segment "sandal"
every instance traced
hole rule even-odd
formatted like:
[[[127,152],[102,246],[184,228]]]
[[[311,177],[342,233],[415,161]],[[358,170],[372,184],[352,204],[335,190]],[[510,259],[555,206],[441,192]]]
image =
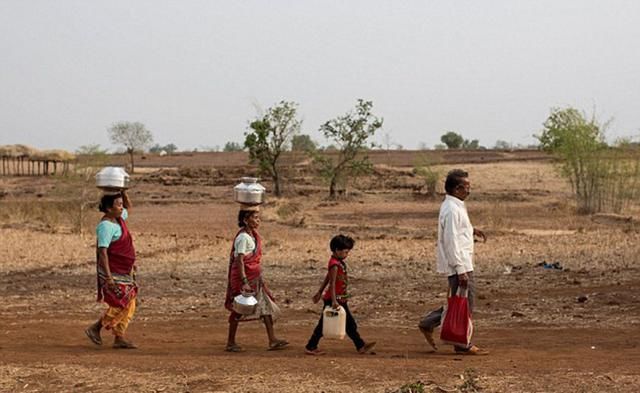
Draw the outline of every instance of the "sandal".
[[[326,353],[323,351],[317,348],[312,350],[305,348],[305,351],[304,351],[306,355],[317,356],[325,355]]]
[[[469,348],[465,349],[463,349],[455,348],[455,353],[459,355],[464,355],[481,356],[485,356],[489,354],[489,351],[488,351],[477,346],[474,345]]]
[[[278,350],[283,349],[289,345],[289,344],[287,341],[283,340],[277,340],[270,344],[268,350],[270,351],[274,350]]]
[[[376,343],[375,341],[367,343],[366,343],[359,349],[356,351],[360,354],[365,354],[371,351],[375,347]]]
[[[90,327],[84,330],[86,335],[94,344],[98,345],[102,345],[102,340],[98,331],[97,335],[96,332]]]
[[[244,351],[242,347],[236,344],[230,344],[225,347],[225,351],[235,353],[242,352]]]
[[[137,349],[138,347],[134,344],[131,342],[123,340],[116,340],[118,341],[114,341],[113,346],[114,349]]]

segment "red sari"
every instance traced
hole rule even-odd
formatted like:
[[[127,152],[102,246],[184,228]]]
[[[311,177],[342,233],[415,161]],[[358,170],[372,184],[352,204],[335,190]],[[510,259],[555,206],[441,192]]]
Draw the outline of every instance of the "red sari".
[[[243,260],[245,274],[254,293],[258,293],[261,288],[272,301],[273,297],[262,278],[261,260],[262,254],[262,241],[260,236],[257,231],[252,231],[251,234],[255,239],[256,247],[252,253],[244,255]],[[230,254],[230,259],[228,273],[228,279],[225,303],[225,308],[232,312],[228,320],[239,319],[240,315],[235,312],[232,307],[234,297],[242,293],[242,289],[243,283],[240,268],[235,262],[235,240],[239,234],[246,230],[242,229],[235,235]]]
[[[121,217],[117,217],[116,219],[121,228],[122,232],[121,237],[109,245],[107,252],[109,268],[116,284],[116,290],[110,290],[106,283],[107,275],[100,263],[97,261],[97,279],[98,283],[97,302],[103,301],[112,307],[125,308],[137,294],[138,288],[133,275],[133,268],[136,256],[132,238],[125,222]]]

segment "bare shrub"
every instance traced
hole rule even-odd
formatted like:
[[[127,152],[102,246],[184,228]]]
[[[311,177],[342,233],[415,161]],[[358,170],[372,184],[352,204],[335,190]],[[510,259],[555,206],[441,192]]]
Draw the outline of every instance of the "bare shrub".
[[[632,145],[626,142],[618,143],[617,148],[609,150],[602,154],[602,175],[601,179],[602,186],[599,194],[596,199],[601,208],[599,211],[610,211],[619,213],[628,208],[632,203],[640,198],[640,148]]]
[[[425,156],[420,156],[416,161],[413,171],[416,175],[424,179],[424,187],[426,191],[426,195],[429,197],[435,197],[436,195],[439,182],[443,175],[442,169],[436,167],[434,162]]]

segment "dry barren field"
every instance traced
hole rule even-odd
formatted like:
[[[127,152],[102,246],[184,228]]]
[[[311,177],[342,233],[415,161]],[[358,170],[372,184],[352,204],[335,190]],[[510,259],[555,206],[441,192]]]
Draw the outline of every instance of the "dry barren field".
[[[266,333],[256,321],[241,325],[237,340],[247,351],[233,355],[223,351],[228,326],[223,305],[229,249],[236,230],[236,206],[231,200],[231,187],[246,167],[219,169],[158,162],[136,174],[130,223],[138,253],[141,290],[136,317],[128,333],[140,349],[122,352],[111,349],[107,333],[104,347],[93,346],[82,330],[96,319],[103,307],[95,302],[95,256],[93,228],[100,216],[93,205],[80,214],[80,195],[97,200],[97,191],[75,179],[0,177],[0,392],[398,392],[403,385],[421,381],[424,392],[640,392],[640,209],[636,205],[623,215],[576,216],[569,189],[547,160],[510,161],[472,160],[457,164],[451,158],[440,170],[462,167],[470,172],[473,191],[467,205],[473,224],[486,232],[489,240],[476,246],[477,304],[475,341],[492,352],[488,357],[462,357],[443,345],[431,354],[416,326],[422,315],[446,302],[445,279],[435,273],[436,222],[441,195],[431,200],[417,191],[420,179],[412,175],[410,166],[379,162],[374,175],[356,181],[348,198],[337,202],[325,200],[326,187],[301,171],[294,173],[285,198],[270,198],[264,210],[261,232],[266,241],[263,262],[266,277],[284,313],[276,325],[277,333],[292,343],[284,351],[267,351]],[[354,299],[350,302],[364,339],[378,341],[375,354],[358,355],[349,341],[321,341],[324,357],[307,357],[302,350],[319,317],[320,306],[310,300],[323,278],[329,254],[328,241],[334,233],[349,233],[358,243],[349,258]],[[542,261],[560,263],[562,270],[541,268]]]

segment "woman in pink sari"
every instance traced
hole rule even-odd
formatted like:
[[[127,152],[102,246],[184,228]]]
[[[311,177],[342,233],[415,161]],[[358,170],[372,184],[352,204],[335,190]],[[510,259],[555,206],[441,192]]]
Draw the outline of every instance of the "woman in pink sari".
[[[287,341],[276,338],[273,327],[274,319],[279,310],[263,278],[261,265],[262,249],[262,240],[257,230],[260,224],[260,215],[257,207],[246,207],[239,211],[238,222],[240,230],[235,237],[230,256],[227,291],[225,301],[225,307],[230,311],[228,339],[225,350],[229,352],[239,352],[243,350],[236,342],[236,335],[239,322],[244,321],[260,319],[264,322],[268,338],[270,351],[284,348],[288,345]],[[255,312],[250,315],[242,315],[235,312],[232,307],[234,297],[243,293],[253,293],[258,302]]]
[[[112,330],[114,337],[113,348],[122,349],[133,349],[137,348],[134,344],[124,338],[127,327],[135,312],[138,287],[135,280],[135,267],[136,256],[132,238],[126,224],[127,217],[132,205],[125,190],[120,194],[103,196],[99,208],[104,215],[96,230],[97,236],[97,301],[106,303],[108,307],[100,319],[86,329],[85,333],[92,342],[97,345],[102,345],[101,329]]]

